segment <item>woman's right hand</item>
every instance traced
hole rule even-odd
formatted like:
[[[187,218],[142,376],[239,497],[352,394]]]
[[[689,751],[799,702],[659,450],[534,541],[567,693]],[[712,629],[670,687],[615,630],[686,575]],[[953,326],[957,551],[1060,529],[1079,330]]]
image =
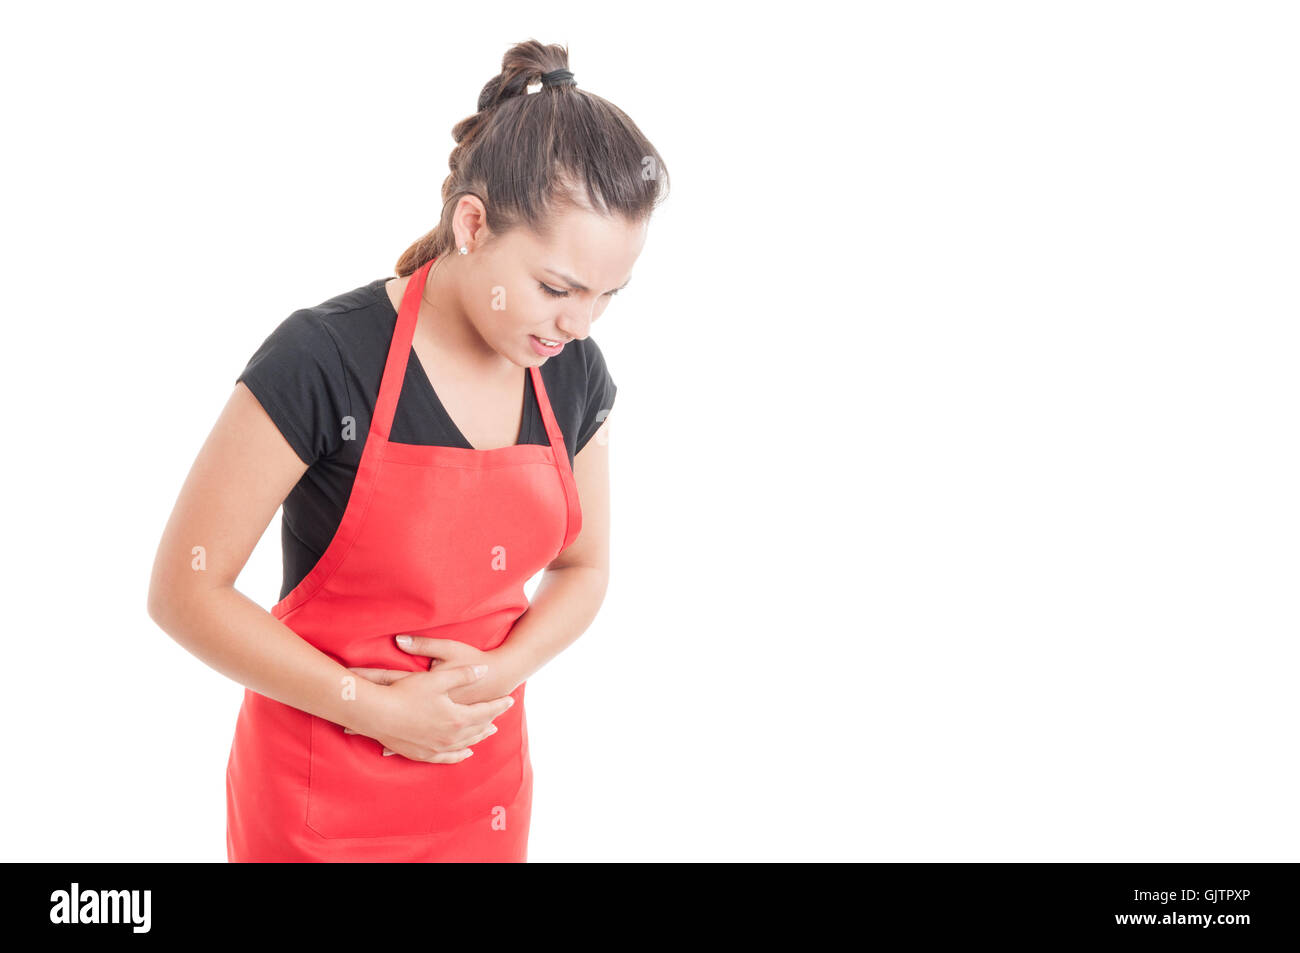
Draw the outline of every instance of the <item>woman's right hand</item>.
[[[444,764],[457,763],[474,754],[470,746],[497,732],[493,721],[513,705],[514,699],[510,694],[465,706],[452,701],[447,693],[456,688],[477,681],[486,671],[486,666],[467,665],[413,672],[382,669],[350,668],[354,672],[387,687],[391,695],[383,728],[374,733],[344,729],[348,733],[366,734],[385,746],[384,755],[398,754],[413,760]]]

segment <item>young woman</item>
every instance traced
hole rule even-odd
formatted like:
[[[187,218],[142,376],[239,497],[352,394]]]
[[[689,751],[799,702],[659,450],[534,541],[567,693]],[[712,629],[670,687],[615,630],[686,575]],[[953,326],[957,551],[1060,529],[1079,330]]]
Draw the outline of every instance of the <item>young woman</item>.
[[[197,657],[246,686],[227,767],[227,850],[231,861],[525,861],[533,776],[523,702],[526,679],[584,632],[599,608],[608,582],[608,417],[617,389],[589,330],[631,275],[653,210],[666,194],[666,173],[657,151],[620,109],[575,85],[564,48],[530,41],[513,47],[479,97],[479,112],[455,125],[441,221],[398,259],[395,272],[287,317],[253,355],[188,476],[159,546],[148,599],[150,616]],[[281,503],[284,581],[278,602],[268,613],[233,588],[246,559]],[[523,584],[544,569],[531,604]]]

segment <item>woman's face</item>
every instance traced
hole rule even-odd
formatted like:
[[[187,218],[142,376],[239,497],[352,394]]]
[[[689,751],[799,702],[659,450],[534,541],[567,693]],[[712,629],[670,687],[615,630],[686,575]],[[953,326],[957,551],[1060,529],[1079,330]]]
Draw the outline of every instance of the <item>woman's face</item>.
[[[539,365],[559,353],[565,343],[589,336],[591,325],[601,316],[614,294],[627,283],[646,238],[646,223],[634,225],[582,209],[568,209],[555,215],[550,239],[544,239],[525,227],[515,229],[464,256],[451,255],[461,269],[460,296],[465,313],[485,342],[501,356],[520,366]],[[560,348],[546,346],[539,339],[560,343]]]

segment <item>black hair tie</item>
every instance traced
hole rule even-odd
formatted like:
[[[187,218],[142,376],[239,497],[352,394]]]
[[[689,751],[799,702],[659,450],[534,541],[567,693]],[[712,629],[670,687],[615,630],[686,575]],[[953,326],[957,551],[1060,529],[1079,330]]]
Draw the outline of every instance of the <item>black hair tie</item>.
[[[567,69],[562,68],[543,73],[541,76],[541,81],[544,87],[556,86],[567,83],[575,85],[574,74]]]

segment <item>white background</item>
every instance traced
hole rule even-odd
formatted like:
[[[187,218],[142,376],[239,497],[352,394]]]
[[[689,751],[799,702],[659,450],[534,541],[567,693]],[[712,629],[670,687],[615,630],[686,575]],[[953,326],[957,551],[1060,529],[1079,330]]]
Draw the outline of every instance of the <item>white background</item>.
[[[10,4],[0,34],[3,97],[6,682],[0,852],[5,860],[225,860],[225,766],[242,689],[184,651],[145,612],[153,552],[186,472],[251,353],[286,315],[381,276],[436,222],[453,124],[470,113],[510,44],[526,39],[567,44],[577,83],[625,109],[664,155],[673,186],[633,274],[594,333],[620,389],[612,424],[613,580],[596,624],[527,686],[535,792],[529,860],[1300,861],[1296,675],[1300,457],[1297,452],[1298,32],[1294,6],[1262,3],[494,4]],[[237,583],[269,609],[281,584],[278,516]]]

